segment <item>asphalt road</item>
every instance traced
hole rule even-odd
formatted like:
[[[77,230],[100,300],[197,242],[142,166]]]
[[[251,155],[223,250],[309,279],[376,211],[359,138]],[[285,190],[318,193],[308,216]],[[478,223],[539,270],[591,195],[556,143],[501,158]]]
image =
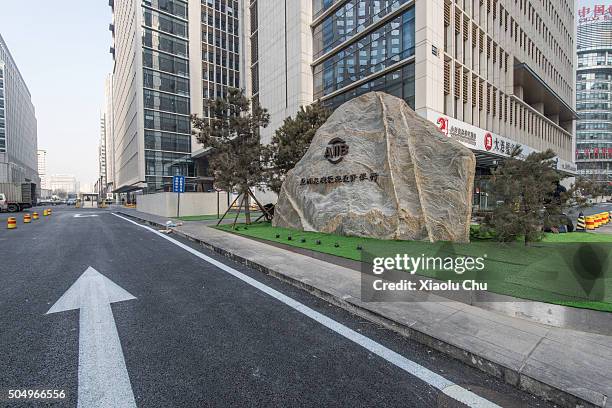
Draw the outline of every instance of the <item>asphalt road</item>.
[[[265,293],[147,230],[115,216],[110,211],[55,208],[52,216],[29,225],[19,224],[17,230],[0,230],[0,406],[77,406],[79,379],[79,343],[87,334],[80,324],[79,309],[50,314],[45,314],[88,268],[92,267],[136,298],[111,304],[121,348],[123,356],[137,407],[247,407],[251,406],[448,407],[464,406],[424,381],[412,375]],[[223,258],[183,240],[172,237],[344,325],[484,398],[503,407],[534,407],[551,406],[541,400],[508,386],[501,381],[331,305],[303,291]],[[9,399],[9,390],[63,390],[67,397],[53,400]],[[101,339],[102,350],[106,341],[112,344],[110,337]]]

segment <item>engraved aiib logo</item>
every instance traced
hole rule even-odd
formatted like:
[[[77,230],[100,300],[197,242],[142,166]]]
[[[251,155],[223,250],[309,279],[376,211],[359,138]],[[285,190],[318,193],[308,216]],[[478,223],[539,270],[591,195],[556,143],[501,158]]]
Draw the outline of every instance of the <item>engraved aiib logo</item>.
[[[341,162],[345,156],[349,153],[349,147],[343,139],[339,138],[333,138],[329,143],[325,150],[324,156],[329,162],[333,164],[337,164]]]

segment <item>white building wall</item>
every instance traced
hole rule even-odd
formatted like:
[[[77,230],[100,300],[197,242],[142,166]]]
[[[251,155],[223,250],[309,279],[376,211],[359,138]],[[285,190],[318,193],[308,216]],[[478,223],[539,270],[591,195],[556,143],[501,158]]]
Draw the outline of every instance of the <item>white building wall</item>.
[[[307,105],[313,102],[312,57],[312,32],[310,25],[312,18],[312,1],[295,0],[273,1],[259,0],[257,4],[258,10],[258,30],[259,96],[260,104],[269,111],[271,118],[269,127],[262,132],[262,143],[269,143],[275,129],[281,126],[285,118],[295,115],[301,106]]]
[[[0,66],[3,72],[3,92],[4,110],[3,108],[6,145],[6,152],[0,152],[0,182],[14,182],[19,183],[28,180],[40,186],[37,162],[37,123],[34,106],[31,100],[31,96],[26,84],[1,35],[0,36]]]
[[[114,138],[113,149],[115,178],[116,182],[115,188],[133,185],[145,180],[144,157],[144,127],[142,79],[142,40],[141,36],[142,16],[142,10],[139,2],[131,0],[114,0],[114,37],[115,59],[112,93],[113,103],[113,134]]]

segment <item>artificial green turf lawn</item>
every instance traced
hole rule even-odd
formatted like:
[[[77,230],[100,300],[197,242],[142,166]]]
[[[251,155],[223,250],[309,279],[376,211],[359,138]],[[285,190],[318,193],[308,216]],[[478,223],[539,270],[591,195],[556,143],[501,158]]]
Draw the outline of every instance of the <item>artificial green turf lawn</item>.
[[[286,244],[354,260],[361,261],[363,255],[392,256],[405,253],[414,256],[465,256],[480,257],[486,254],[486,277],[475,273],[458,275],[451,271],[423,271],[421,275],[442,280],[460,280],[471,279],[487,282],[489,291],[525,299],[589,309],[612,312],[612,259],[606,255],[612,250],[612,235],[586,233],[548,234],[542,243],[534,243],[527,247],[520,243],[504,244],[492,241],[474,241],[469,244],[435,243],[416,241],[385,241],[367,238],[349,237],[313,232],[305,232],[282,228],[274,228],[268,223],[258,223],[247,226],[239,223],[234,231],[231,224],[217,227],[222,230],[260,239]],[[584,280],[572,270],[578,253],[583,260],[585,251],[594,250],[604,275],[593,286],[593,281]],[[581,243],[592,243],[585,248]],[[317,240],[321,241],[320,245],[316,244]]]

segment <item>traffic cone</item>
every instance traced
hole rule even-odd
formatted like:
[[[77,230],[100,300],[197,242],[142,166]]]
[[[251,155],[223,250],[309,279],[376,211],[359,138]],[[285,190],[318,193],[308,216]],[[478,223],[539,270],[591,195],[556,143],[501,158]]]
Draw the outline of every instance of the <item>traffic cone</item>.
[[[23,222],[24,224],[28,224],[31,223],[32,220],[31,215],[26,213],[27,214],[24,214],[23,218]]]
[[[33,212],[32,215],[32,219],[34,220],[38,220],[39,218],[39,214],[37,212]]]
[[[7,229],[16,229],[17,227],[17,222],[15,217],[9,217],[7,221]]]

